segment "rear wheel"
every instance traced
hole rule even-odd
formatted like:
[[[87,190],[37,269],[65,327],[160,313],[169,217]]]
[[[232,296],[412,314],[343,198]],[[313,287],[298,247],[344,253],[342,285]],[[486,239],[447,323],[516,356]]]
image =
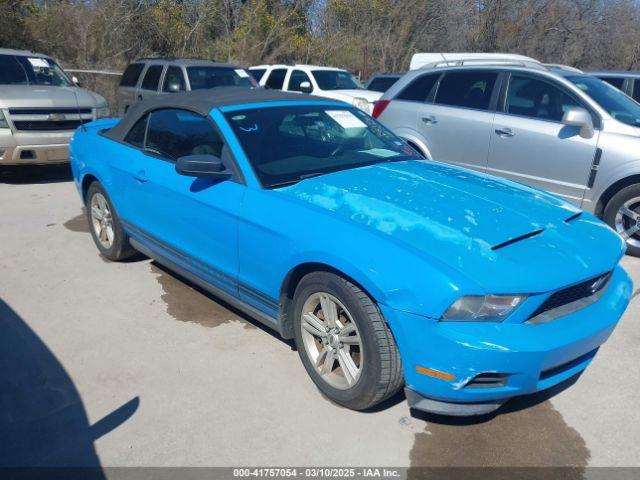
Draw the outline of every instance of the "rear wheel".
[[[604,221],[615,230],[627,242],[627,253],[634,256],[640,256],[640,184],[635,184],[626,187],[613,196],[606,206],[603,217]]]
[[[305,276],[297,287],[292,304],[295,340],[302,363],[316,385],[325,395],[335,402],[352,409],[361,410],[369,408],[395,394],[403,384],[403,378],[399,353],[391,333],[374,302],[359,288],[350,282],[334,274],[326,272],[316,272]]]
[[[104,188],[97,182],[93,182],[89,187],[87,192],[86,199],[85,208],[91,234],[96,245],[102,256],[113,261],[117,261],[124,260],[135,255],[136,252],[130,244],[128,235],[124,232],[116,212]]]

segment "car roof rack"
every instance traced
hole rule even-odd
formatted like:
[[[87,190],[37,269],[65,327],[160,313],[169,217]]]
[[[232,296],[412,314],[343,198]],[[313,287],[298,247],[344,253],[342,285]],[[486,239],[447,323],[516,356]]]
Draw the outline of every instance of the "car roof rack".
[[[512,65],[540,69],[547,69],[542,63],[532,58],[521,55],[513,54],[491,53],[415,53],[411,59],[410,70],[425,68],[431,68],[457,66],[490,65]]]
[[[584,73],[583,71],[575,67],[569,66],[570,65],[551,63],[545,63],[544,66],[551,69],[556,69],[570,72],[579,73]]]

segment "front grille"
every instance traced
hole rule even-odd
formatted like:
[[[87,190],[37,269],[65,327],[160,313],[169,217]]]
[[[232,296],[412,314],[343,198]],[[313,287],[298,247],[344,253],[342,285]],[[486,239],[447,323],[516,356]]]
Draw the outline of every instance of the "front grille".
[[[9,115],[39,115],[62,114],[91,114],[92,112],[91,108],[51,108],[46,107],[42,108],[9,108]]]
[[[63,121],[13,121],[16,130],[27,131],[59,131],[74,130],[84,122],[77,120],[67,120]]]
[[[552,310],[565,306],[574,302],[592,297],[604,289],[608,282],[612,272],[608,272],[567,288],[558,291],[553,294],[530,316],[530,320]]]

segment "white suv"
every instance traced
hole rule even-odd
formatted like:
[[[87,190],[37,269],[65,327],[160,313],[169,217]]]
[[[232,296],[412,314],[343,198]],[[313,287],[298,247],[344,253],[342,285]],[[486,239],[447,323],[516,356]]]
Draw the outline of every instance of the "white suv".
[[[381,92],[366,90],[356,77],[346,70],[330,67],[307,65],[263,65],[250,67],[249,71],[262,87],[273,89],[295,92],[306,93],[314,95],[347,102],[364,111],[371,114],[375,103],[381,96]]]

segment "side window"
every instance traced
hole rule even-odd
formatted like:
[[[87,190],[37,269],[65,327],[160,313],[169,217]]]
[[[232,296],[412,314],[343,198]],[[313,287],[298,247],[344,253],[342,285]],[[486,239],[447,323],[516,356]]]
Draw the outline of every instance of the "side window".
[[[148,68],[145,74],[141,87],[142,89],[147,90],[157,91],[159,82],[163,67],[162,65],[153,65]]]
[[[137,121],[127,134],[124,140],[127,143],[133,146],[140,148],[144,147],[145,136],[146,132],[147,122],[149,115],[147,114]]]
[[[422,102],[426,101],[438,78],[439,78],[440,74],[429,74],[427,75],[423,75],[415,79],[397,95],[396,99],[402,100]]]
[[[266,71],[266,69],[259,69],[255,68],[253,69],[249,69],[248,71],[253,78],[258,82],[259,82]]]
[[[598,77],[602,80],[620,90],[622,90],[624,82],[624,78],[618,77],[611,77],[605,76],[607,77]]]
[[[121,78],[120,85],[122,87],[135,87],[138,81],[140,75],[145,65],[141,63],[133,63],[128,66],[125,70]]]
[[[148,149],[168,158],[174,160],[182,156],[207,154],[221,157],[224,144],[211,122],[204,117],[192,112],[178,109],[165,109],[152,112],[149,121],[146,145]]]
[[[174,66],[169,66],[164,78],[163,87],[163,92],[167,92],[174,93],[180,91],[184,91],[186,88],[184,76],[181,68]]]
[[[265,85],[268,88],[281,90],[283,87],[284,80],[288,69],[276,69],[271,71]]]
[[[435,103],[446,105],[484,110],[488,110],[492,93],[497,77],[497,73],[493,72],[479,71],[467,71],[463,72],[457,72],[447,73],[441,81],[435,99]]]
[[[302,89],[300,87],[300,83],[307,82],[311,83],[310,79],[306,73],[300,70],[294,70],[291,74],[289,81],[288,88],[289,91],[297,91],[302,92]]]
[[[509,83],[506,108],[507,113],[526,116],[551,121],[561,121],[564,114],[567,108],[580,106],[574,99],[558,87],[548,82],[529,77],[513,75]]]

